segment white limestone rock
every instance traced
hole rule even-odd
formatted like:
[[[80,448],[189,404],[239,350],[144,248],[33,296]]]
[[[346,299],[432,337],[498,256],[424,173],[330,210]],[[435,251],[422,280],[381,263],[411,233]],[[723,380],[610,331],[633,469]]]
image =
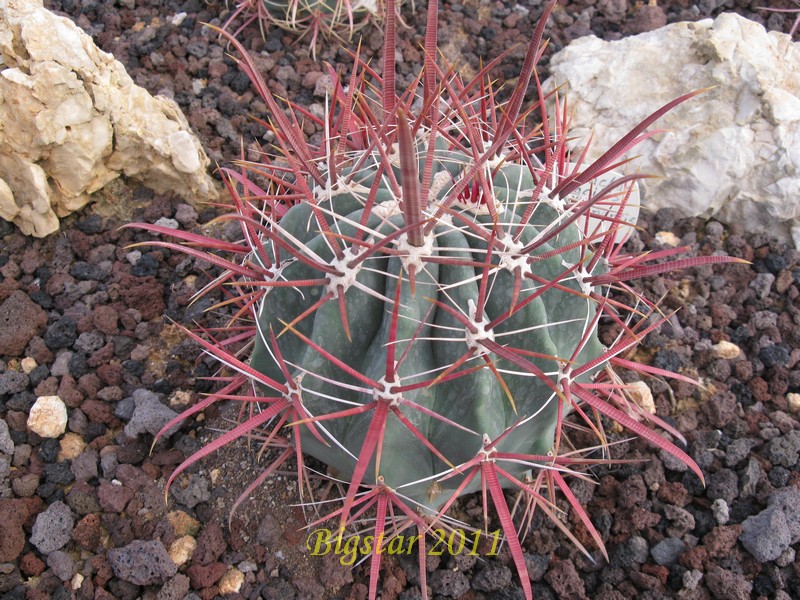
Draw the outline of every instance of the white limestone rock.
[[[591,35],[574,41],[551,59],[552,78],[545,85],[564,84],[569,104],[575,111],[572,134],[594,133],[591,158],[597,157],[649,114],[670,101],[690,91],[711,86],[717,86],[678,107],[657,122],[655,127],[669,130],[639,144],[632,153],[642,157],[634,167],[661,178],[641,181],[643,208],[651,210],[672,206],[686,215],[712,217],[728,223],[737,222],[750,231],[763,231],[800,245],[800,119],[800,46],[783,33],[765,31],[763,26],[734,14],[721,14],[717,19],[672,24],[657,30],[617,41],[605,42]]]
[[[16,223],[24,233],[41,237],[58,230],[58,219],[89,203],[92,194],[120,175],[134,178],[159,193],[174,192],[191,202],[215,199],[218,190],[206,171],[210,162],[196,137],[190,132],[188,122],[174,101],[160,96],[154,97],[133,82],[120,62],[96,47],[90,37],[68,19],[56,16],[43,8],[41,0],[0,0],[0,217]]]
[[[43,438],[59,438],[66,430],[67,422],[68,418],[66,406],[59,396],[43,396],[38,398],[31,408],[27,422],[27,427],[34,432]]]

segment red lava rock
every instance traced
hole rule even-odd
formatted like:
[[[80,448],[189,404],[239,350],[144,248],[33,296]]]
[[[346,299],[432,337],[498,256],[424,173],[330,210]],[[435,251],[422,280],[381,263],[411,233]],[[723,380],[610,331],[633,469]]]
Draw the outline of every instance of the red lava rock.
[[[88,373],[81,376],[78,380],[78,384],[80,388],[87,396],[92,397],[96,396],[98,392],[103,386],[96,374],[92,373]]]
[[[124,274],[120,276],[119,287],[120,295],[126,306],[139,310],[143,320],[150,320],[163,314],[165,307],[163,296],[164,292],[162,284],[153,276],[139,277]]]
[[[688,569],[703,570],[705,562],[708,560],[708,552],[703,546],[697,546],[687,550],[680,555],[678,559],[679,564]]]
[[[33,337],[43,332],[48,322],[47,313],[30,299],[26,293],[16,290],[0,305],[0,339],[3,345],[3,354],[10,356],[18,356],[22,355],[26,347]]]
[[[201,600],[215,600],[215,598],[219,597],[219,587],[215,585],[200,591],[197,594]]]
[[[65,232],[70,243],[70,247],[73,253],[78,257],[82,259],[87,259],[92,246],[92,241],[91,237],[77,229],[70,229]]]
[[[325,587],[331,589],[338,589],[345,585],[353,582],[353,575],[350,567],[341,564],[340,557],[332,553],[324,556],[318,570],[318,577]],[[386,581],[384,578],[383,582],[385,586]]]
[[[706,551],[711,558],[720,558],[729,555],[736,545],[738,538],[742,531],[741,525],[731,525],[729,526],[720,526],[716,527],[703,537],[703,545]]]
[[[784,367],[776,366],[773,370],[769,388],[772,395],[776,397],[776,404],[780,402],[785,402],[785,395],[789,389],[788,374],[787,370]]]
[[[76,325],[76,329],[79,334],[90,332],[94,330],[94,326],[91,314],[87,314],[78,319]]]
[[[94,595],[93,600],[117,600],[114,595],[105,590],[101,588],[97,588]]]
[[[655,577],[644,572],[636,571],[632,571],[628,574],[630,578],[639,590],[657,590],[660,586],[660,581]]]
[[[53,597],[49,590],[45,589],[31,588],[33,589],[28,589],[25,596],[26,600],[49,600]]]
[[[242,550],[247,545],[247,541],[245,538],[246,529],[241,523],[234,520],[231,524],[229,531],[229,545],[231,549],[238,552]]]
[[[101,364],[97,369],[97,374],[101,381],[110,386],[119,386],[124,380],[123,376],[124,372],[123,368],[119,364],[113,363],[107,363],[105,364]]]
[[[193,564],[199,564],[204,565],[209,564],[217,560],[225,550],[227,546],[222,529],[221,524],[217,521],[210,521],[204,528],[197,539],[197,544],[192,557]]]
[[[208,72],[210,77],[220,78],[228,72],[228,66],[224,62],[220,61],[210,61],[208,67]]]
[[[8,425],[11,430],[24,432],[27,428],[27,420],[28,416],[26,412],[9,410],[5,415],[5,419]]]
[[[15,291],[19,289],[20,285],[18,281],[12,278],[4,278],[0,283],[0,302],[4,301]]]
[[[658,498],[670,504],[681,507],[685,506],[690,502],[690,498],[688,492],[683,484],[679,482],[670,482],[668,481],[660,484],[658,491]]]
[[[37,396],[48,396],[57,395],[59,384],[58,378],[51,376],[39,383],[34,390],[34,392]]]
[[[775,285],[776,291],[780,294],[784,294],[789,288],[793,283],[793,275],[791,271],[787,269],[783,269],[778,275],[776,279]]]
[[[26,355],[32,357],[40,365],[49,364],[53,362],[55,358],[54,354],[46,345],[43,339],[38,336],[34,336],[27,345]]]
[[[158,480],[161,476],[161,469],[150,460],[146,460],[141,467],[142,471],[148,475],[152,480]]]
[[[32,552],[29,552],[22,556],[20,563],[20,569],[25,576],[34,577],[38,576],[46,569],[46,564]]]
[[[119,331],[118,325],[119,315],[117,309],[108,305],[99,305],[91,313],[93,323],[96,329],[107,335],[116,335]]]
[[[83,402],[80,406],[81,409],[90,421],[96,423],[101,423],[109,426],[117,420],[113,413],[113,406],[99,400],[89,399]]]
[[[636,474],[630,477],[619,486],[619,505],[626,508],[631,508],[646,501],[648,491],[641,475]]]
[[[117,469],[116,474],[116,478],[126,486],[135,492],[151,484],[152,482],[150,477],[139,468],[130,464],[120,464]]]
[[[752,393],[755,401],[760,402],[767,402],[772,398],[769,389],[769,385],[762,377],[755,377],[748,382],[748,386]]]
[[[134,495],[134,491],[123,485],[118,485],[105,481],[101,481],[98,490],[98,499],[101,507],[106,511],[116,513],[122,513],[127,505]]]
[[[95,551],[100,547],[103,533],[99,516],[95,514],[89,514],[82,518],[74,527],[72,533],[72,539],[86,550]]]
[[[76,408],[80,406],[84,398],[84,394],[80,390],[78,385],[74,378],[69,374],[65,374],[62,378],[58,388],[57,394],[69,408]]]
[[[705,575],[705,580],[706,586],[712,594],[713,597],[722,600],[750,600],[754,584],[743,575],[727,570],[715,565],[713,565]]]
[[[650,575],[658,579],[661,585],[666,585],[669,575],[669,568],[665,566],[648,564],[644,564],[642,567],[642,572]]]
[[[48,281],[45,287],[46,293],[51,296],[56,296],[64,293],[67,285],[75,282],[74,278],[68,274],[64,273],[54,273]]]
[[[737,378],[741,381],[746,382],[750,380],[753,376],[753,367],[752,362],[745,360],[735,363],[734,367],[734,371]]]
[[[727,304],[715,304],[717,303],[711,305],[710,312],[714,326],[723,329],[729,326],[731,322],[737,318],[736,312]]]
[[[175,448],[167,449],[155,453],[150,457],[153,464],[161,467],[165,466],[178,465],[185,459],[185,455],[179,450]]]
[[[22,262],[20,263],[20,267],[23,273],[29,274],[33,274],[35,270],[44,264],[44,260],[38,247],[33,247],[26,250],[23,256]]]
[[[736,415],[736,397],[733,393],[725,391],[716,393],[707,401],[702,406],[702,411],[708,418],[710,423],[715,427],[723,427],[733,419]]]
[[[95,368],[101,367],[113,359],[114,355],[114,348],[112,343],[108,343],[93,353],[87,360],[87,366]]]
[[[651,31],[663,27],[667,24],[667,16],[662,6],[646,4],[641,6],[636,9],[632,17],[625,22],[623,28],[626,34],[636,34]]]
[[[29,516],[29,510],[25,501],[16,499],[0,500],[0,562],[6,563],[15,561],[24,548],[26,537],[22,526]]]
[[[617,513],[615,522],[612,531],[618,534],[620,533],[627,534],[632,531],[642,531],[650,527],[655,527],[661,520],[661,516],[640,507],[636,507],[629,511],[621,511]]]
[[[113,571],[109,562],[105,555],[106,554],[95,554],[89,561],[91,566],[91,570],[94,575],[93,579],[94,583],[97,588],[103,588],[113,576]]]
[[[123,399],[125,395],[123,391],[120,387],[116,386],[106,386],[101,389],[97,393],[98,398],[104,401],[112,403],[117,402]]]
[[[189,576],[192,589],[199,590],[207,588],[213,585],[224,575],[227,570],[227,566],[223,563],[219,562],[215,562],[208,564],[194,564],[187,569],[186,574]]]

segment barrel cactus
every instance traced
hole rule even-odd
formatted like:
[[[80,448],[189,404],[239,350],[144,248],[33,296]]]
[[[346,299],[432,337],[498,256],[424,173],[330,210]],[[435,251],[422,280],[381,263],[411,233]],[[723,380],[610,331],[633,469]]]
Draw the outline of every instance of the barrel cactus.
[[[287,364],[296,393],[316,430],[301,430],[303,450],[330,465],[337,476],[365,483],[368,471],[382,476],[384,484],[432,514],[454,494],[478,490],[481,480],[465,481],[465,474],[445,478],[484,451],[484,440],[490,440],[493,451],[529,458],[506,469],[522,481],[531,471],[529,462],[548,463],[565,397],[560,387],[568,379],[588,383],[605,361],[597,333],[597,300],[603,288],[591,282],[609,269],[583,242],[586,237],[576,222],[568,223],[570,208],[532,200],[533,176],[524,166],[499,160],[485,168],[485,184],[454,194],[454,189],[474,163],[472,155],[445,147],[429,149],[430,130],[419,128],[413,161],[422,164],[431,152],[431,193],[408,195],[403,182],[417,177],[413,164],[405,173],[399,159],[406,152],[401,135],[397,156],[387,158],[394,172],[378,175],[385,163],[381,152],[355,153],[341,172],[342,183],[331,189],[311,189],[316,201],[297,204],[270,227],[266,257],[251,256],[269,275],[260,281],[269,291],[258,304],[257,333],[249,366],[285,386]],[[392,189],[391,177],[401,186],[401,194]]]
[[[257,21],[264,32],[271,24],[298,35],[300,39],[307,38],[313,55],[320,39],[332,37],[349,39],[354,32],[380,13],[380,6],[376,0],[240,0],[228,18],[223,29],[227,29],[237,18],[243,21],[233,34],[235,36],[250,24]]]
[[[202,291],[225,290],[224,304],[235,308],[230,328],[186,332],[222,363],[222,388],[192,407],[164,429],[218,401],[237,400],[244,406],[242,422],[178,466],[168,483],[196,461],[240,436],[258,433],[272,460],[242,496],[294,458],[305,506],[313,505],[314,489],[304,457],[312,456],[329,466],[327,475],[343,489],[339,507],[321,504],[311,526],[330,521],[346,537],[355,523],[368,522],[383,544],[407,529],[424,536],[448,523],[448,510],[461,495],[481,491],[487,527],[492,504],[528,599],[532,594],[513,512],[541,510],[583,550],[579,540],[561,520],[556,494],[561,493],[603,553],[603,542],[566,480],[590,465],[610,461],[603,422],[611,420],[686,463],[701,479],[702,471],[679,447],[647,426],[647,419],[681,440],[679,432],[629,402],[627,386],[613,368],[687,379],[627,358],[643,336],[668,318],[628,284],[632,279],[690,266],[733,260],[722,256],[673,259],[679,248],[639,256],[624,253],[621,246],[632,231],[637,175],[617,176],[625,151],[649,135],[645,128],[696,91],[660,108],[593,163],[567,146],[568,111],[556,93],[543,93],[535,72],[546,20],[556,1],[550,0],[532,37],[516,85],[503,103],[490,83],[492,63],[467,82],[436,63],[437,5],[429,4],[423,71],[401,95],[395,91],[395,3],[388,2],[382,75],[356,52],[354,69],[343,84],[331,68],[333,87],[322,118],[295,106],[281,106],[241,46],[240,63],[271,111],[268,123],[280,156],[226,171],[235,220],[241,225],[242,242],[232,243],[143,223],[138,226],[185,242],[152,241],[221,266],[223,273]],[[306,143],[297,114],[315,121],[323,135],[317,145]],[[534,110],[523,110],[523,97],[532,80],[538,92],[538,124],[530,124]],[[381,555],[373,546],[370,561],[370,597],[376,598]],[[601,321],[618,332],[612,344],[604,345],[597,335]],[[576,448],[571,431],[594,434],[598,442]],[[520,494],[520,503],[505,498],[512,489]],[[417,543],[421,564],[425,559],[425,543]],[[419,569],[425,598],[425,568]]]

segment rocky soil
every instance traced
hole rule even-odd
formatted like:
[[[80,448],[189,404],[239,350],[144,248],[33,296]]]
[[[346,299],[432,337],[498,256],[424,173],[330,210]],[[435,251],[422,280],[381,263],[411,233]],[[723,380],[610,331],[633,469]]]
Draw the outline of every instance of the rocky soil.
[[[353,598],[365,598],[365,568],[344,568],[333,558],[308,557],[294,480],[281,476],[261,487],[227,523],[231,503],[259,472],[254,446],[236,442],[177,479],[165,504],[165,480],[179,462],[230,424],[236,412],[211,410],[178,428],[150,452],[153,435],[170,417],[209,390],[213,365],[175,324],[224,323],[224,312],[203,313],[216,297],[190,304],[191,295],[206,282],[212,265],[161,249],[129,246],[152,237],[120,226],[131,221],[159,222],[189,228],[216,227],[222,237],[236,233],[220,225],[206,225],[217,213],[216,207],[194,207],[122,182],[105,189],[96,203],[64,221],[61,233],[37,241],[0,220],[0,599]],[[731,599],[800,597],[800,564],[795,555],[800,534],[800,252],[762,236],[662,211],[642,219],[642,230],[629,241],[632,250],[654,249],[676,237],[696,254],[727,253],[752,263],[697,269],[640,283],[651,297],[680,312],[642,345],[636,359],[700,379],[700,389],[675,381],[649,380],[658,413],[687,434],[688,451],[705,472],[706,487],[680,463],[635,441],[616,448],[618,458],[642,460],[593,471],[597,486],[576,482],[575,490],[602,534],[610,554],[608,563],[595,551],[595,563],[580,555],[550,522],[536,518],[524,545],[536,598],[616,599],[641,598]],[[124,64],[137,82],[151,91],[175,97],[211,155],[223,165],[265,133],[248,117],[266,110],[216,38],[200,25],[225,21],[225,3],[194,0],[52,0],[45,5],[72,18]],[[555,51],[574,38],[591,33],[608,39],[652,29],[667,22],[708,17],[730,9],[787,32],[795,17],[757,10],[758,1],[676,0],[652,6],[609,0],[578,0],[560,5],[548,30]],[[469,68],[526,39],[540,6],[443,2],[442,35],[446,57]],[[243,34],[275,93],[308,105],[324,101],[318,86],[323,63],[350,65],[347,54],[333,43],[320,48],[315,62],[285,34],[273,29],[263,40],[255,27]],[[496,558],[452,557],[429,561],[429,585],[436,598],[521,598],[521,592],[506,552]],[[383,598],[420,598],[415,560],[401,557],[385,560],[381,592]],[[408,78],[418,60],[422,29],[407,8],[399,79]],[[477,498],[461,501],[457,516],[477,524]],[[523,51],[514,50],[498,77],[514,78]],[[366,30],[365,52],[378,54],[381,32]],[[66,432],[58,438],[46,437],[63,417]],[[584,533],[573,517],[566,517],[580,536]]]

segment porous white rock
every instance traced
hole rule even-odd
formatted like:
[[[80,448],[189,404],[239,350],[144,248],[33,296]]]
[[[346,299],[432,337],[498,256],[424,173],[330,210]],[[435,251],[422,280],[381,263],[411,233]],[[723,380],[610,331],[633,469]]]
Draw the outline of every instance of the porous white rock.
[[[552,76],[545,87],[563,84],[570,107],[575,111],[572,134],[593,134],[591,159],[598,156],[649,114],[688,91],[717,86],[679,106],[658,121],[654,127],[669,130],[639,144],[632,153],[641,156],[634,168],[661,177],[642,181],[642,206],[649,211],[671,206],[686,215],[714,217],[726,223],[738,222],[751,231],[762,231],[800,244],[800,117],[800,46],[785,34],[766,31],[763,26],[734,14],[722,14],[715,19],[672,24],[657,30],[609,43],[590,35],[574,41],[550,59]]]
[[[174,192],[191,202],[214,199],[217,195],[215,184],[206,171],[210,162],[177,105],[169,98],[154,96],[135,84],[119,61],[97,48],[90,37],[68,19],[54,15],[43,7],[41,0],[0,0],[0,197],[0,217],[16,223],[24,233],[41,237],[58,230],[59,219],[89,203],[92,194],[120,175],[133,178],[159,193]]]
[[[626,391],[629,398],[638,406],[646,412],[650,414],[655,414],[656,410],[652,393],[648,385],[642,381],[638,381],[627,384]]]
[[[59,396],[43,396],[38,398],[31,408],[27,422],[27,427],[32,431],[43,438],[58,438],[65,432],[67,424],[67,411],[66,406]]]

